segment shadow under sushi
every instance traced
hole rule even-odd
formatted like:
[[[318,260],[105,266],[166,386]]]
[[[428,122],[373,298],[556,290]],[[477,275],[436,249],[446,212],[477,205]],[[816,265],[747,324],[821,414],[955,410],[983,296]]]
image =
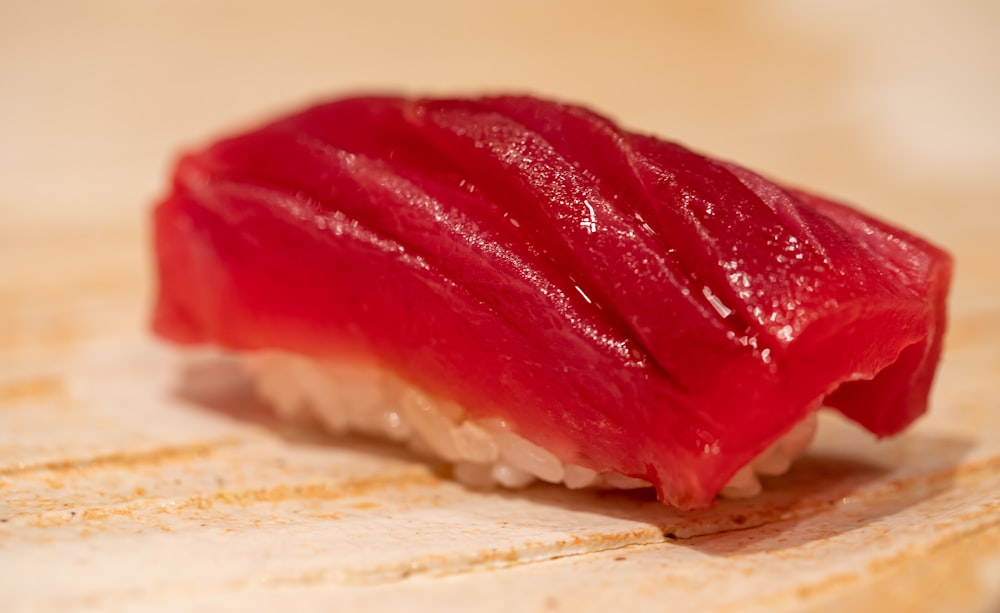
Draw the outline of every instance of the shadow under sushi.
[[[963,438],[912,433],[899,443],[915,452],[932,449],[936,468],[907,470],[828,453],[811,453],[797,461],[785,476],[764,478],[764,492],[752,498],[739,500],[718,499],[713,508],[695,511],[682,511],[659,504],[652,489],[630,490],[569,490],[541,483],[521,491],[501,492],[500,496],[520,496],[541,504],[555,505],[573,512],[600,514],[657,527],[664,540],[714,555],[727,555],[791,548],[863,528],[952,489],[957,475],[956,468],[971,447],[971,442]]]
[[[971,447],[969,439],[913,432],[888,443],[877,444],[842,426],[835,437],[796,462],[785,476],[765,478],[762,494],[745,500],[720,500],[710,509],[686,512],[659,504],[651,488],[632,490],[570,490],[565,487],[539,483],[520,490],[468,490],[474,496],[514,498],[578,513],[615,518],[644,529],[652,528],[661,536],[654,541],[674,542],[715,555],[788,548],[860,528],[953,488],[954,470]],[[175,392],[178,397],[199,408],[231,419],[265,428],[289,444],[330,446],[425,465],[444,478],[450,477],[448,466],[414,453],[403,446],[361,435],[331,435],[311,421],[284,421],[255,396],[249,381],[234,359],[218,356],[195,358],[185,365]],[[593,550],[606,550],[632,544],[634,531],[621,531],[621,522],[615,522]],[[820,529],[796,530],[797,525],[818,516],[828,517]],[[924,459],[907,469],[907,460]]]

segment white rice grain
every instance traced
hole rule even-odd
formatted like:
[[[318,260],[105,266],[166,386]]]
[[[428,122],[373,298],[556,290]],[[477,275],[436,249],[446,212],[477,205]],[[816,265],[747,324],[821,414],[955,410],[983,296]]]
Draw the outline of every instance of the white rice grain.
[[[472,487],[487,488],[496,485],[511,488],[525,487],[537,479],[575,489],[591,487],[621,489],[650,487],[647,481],[613,472],[599,473],[588,468],[563,462],[550,452],[513,432],[501,419],[468,420],[465,410],[453,402],[436,400],[391,374],[370,366],[316,361],[299,356],[277,352],[263,352],[245,357],[247,372],[254,378],[258,394],[285,417],[312,413],[327,429],[337,433],[357,431],[406,443],[415,451],[452,462],[455,479]],[[817,424],[816,413],[811,413],[734,475],[720,492],[723,497],[740,498],[755,496],[761,491],[760,476],[776,476],[787,471],[792,461],[802,454],[813,438]]]

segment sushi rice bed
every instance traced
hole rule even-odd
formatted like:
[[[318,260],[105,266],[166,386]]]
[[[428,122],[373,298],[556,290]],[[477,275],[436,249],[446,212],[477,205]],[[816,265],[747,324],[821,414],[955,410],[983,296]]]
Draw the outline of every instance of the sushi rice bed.
[[[493,418],[478,420],[469,419],[465,410],[453,402],[433,398],[387,371],[370,365],[315,360],[285,353],[269,351],[245,356],[244,366],[255,382],[257,394],[283,417],[313,417],[333,433],[358,432],[407,444],[415,452],[452,463],[455,478],[463,484],[477,488],[500,486],[511,488],[525,487],[536,480],[562,484],[571,489],[587,488],[626,489],[651,487],[647,481],[612,472],[598,472],[582,466],[564,462],[548,451],[513,432],[503,420]],[[785,473],[793,461],[803,453],[814,437],[817,423],[816,413],[812,412],[730,478],[720,495],[727,498],[752,497],[761,491],[760,476],[775,476]]]

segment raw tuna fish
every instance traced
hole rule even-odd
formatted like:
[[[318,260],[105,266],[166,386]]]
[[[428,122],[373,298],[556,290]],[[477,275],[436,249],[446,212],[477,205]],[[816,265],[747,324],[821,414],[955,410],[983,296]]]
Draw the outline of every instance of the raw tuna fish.
[[[821,405],[832,406],[881,437],[897,433],[924,412],[941,347],[951,266],[949,255],[920,238],[826,199],[780,186],[742,167],[705,157],[676,144],[623,129],[587,109],[528,97],[422,100],[368,96],[324,103],[186,155],[179,161],[170,192],[155,211],[155,238],[160,282],[154,325],[158,335],[182,344],[207,343],[238,351],[276,349],[321,360],[362,361],[392,371],[430,395],[456,402],[473,420],[496,419],[566,463],[647,480],[663,502],[687,509],[707,506],[734,473]]]

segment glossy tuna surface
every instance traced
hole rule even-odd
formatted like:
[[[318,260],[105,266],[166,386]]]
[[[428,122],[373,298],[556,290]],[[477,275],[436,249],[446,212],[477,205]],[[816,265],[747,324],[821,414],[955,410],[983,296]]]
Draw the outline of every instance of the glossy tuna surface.
[[[895,434],[924,412],[941,348],[951,264],[947,254],[925,241],[843,205],[777,185],[734,164],[708,158],[670,142],[625,130],[587,109],[533,98],[419,99],[368,96],[320,104],[182,157],[169,193],[154,212],[159,286],[153,327],[160,336],[182,344],[212,344],[235,350],[279,349],[323,359],[366,360],[392,370],[434,395],[456,400],[475,418],[496,417],[564,461],[649,480],[663,502],[690,509],[708,505],[732,474],[820,404],[833,407],[880,436]]]

